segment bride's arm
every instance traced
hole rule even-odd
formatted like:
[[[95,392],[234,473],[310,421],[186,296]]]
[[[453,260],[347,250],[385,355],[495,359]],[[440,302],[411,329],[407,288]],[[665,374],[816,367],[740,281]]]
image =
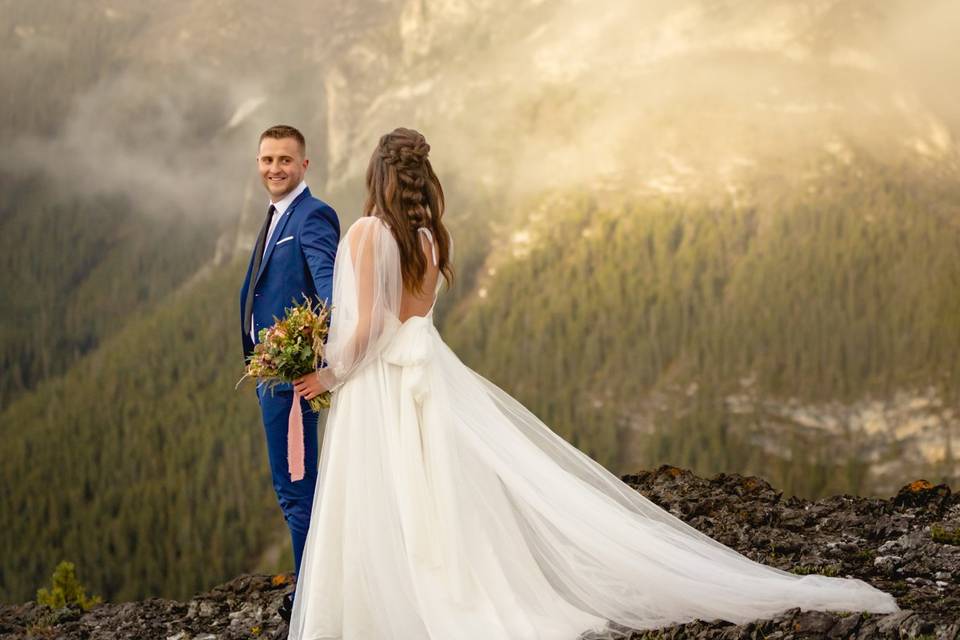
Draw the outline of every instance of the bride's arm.
[[[352,373],[377,356],[384,342],[391,318],[397,315],[402,288],[399,266],[399,257],[395,242],[390,232],[379,219],[366,216],[352,225],[337,256],[334,272],[333,303],[330,329],[324,355],[327,366],[296,381],[294,387],[308,399],[327,390],[336,390]]]

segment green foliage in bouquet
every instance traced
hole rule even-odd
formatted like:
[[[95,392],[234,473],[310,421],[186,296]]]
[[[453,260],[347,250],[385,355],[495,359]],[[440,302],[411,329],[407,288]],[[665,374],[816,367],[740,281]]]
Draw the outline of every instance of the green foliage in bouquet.
[[[85,589],[77,580],[74,563],[62,560],[56,567],[52,577],[52,585],[51,589],[43,588],[37,589],[36,598],[38,604],[47,606],[55,610],[61,609],[67,606],[75,606],[85,611],[102,601],[100,596],[86,597]]]
[[[322,362],[325,341],[329,326],[329,309],[324,301],[316,309],[307,298],[300,304],[293,298],[293,306],[285,309],[285,316],[282,320],[274,317],[275,322],[271,327],[260,329],[259,341],[248,361],[243,375],[237,385],[248,377],[266,381],[270,389],[283,382],[290,382],[306,374],[316,371]],[[329,391],[309,400],[310,407],[314,412],[330,407],[331,395]]]

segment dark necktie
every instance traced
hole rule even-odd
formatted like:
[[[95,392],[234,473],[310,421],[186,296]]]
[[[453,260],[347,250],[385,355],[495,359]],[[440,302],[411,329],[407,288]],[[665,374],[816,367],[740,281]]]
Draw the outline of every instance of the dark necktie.
[[[249,288],[246,296],[244,314],[244,335],[249,335],[251,330],[252,320],[253,301],[255,294],[255,285],[258,272],[261,264],[267,238],[267,234],[270,227],[275,208],[272,203],[268,209],[267,214],[258,236],[254,251],[254,259],[251,272]]]

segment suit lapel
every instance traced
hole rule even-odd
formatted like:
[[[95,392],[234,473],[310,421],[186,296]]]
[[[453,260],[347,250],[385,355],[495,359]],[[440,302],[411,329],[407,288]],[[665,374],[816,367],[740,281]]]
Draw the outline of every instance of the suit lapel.
[[[268,240],[260,266],[254,282],[255,285],[264,271],[278,240],[281,236],[287,223],[296,208],[305,198],[310,197],[309,187],[304,190],[291,204],[278,222],[271,237]]]

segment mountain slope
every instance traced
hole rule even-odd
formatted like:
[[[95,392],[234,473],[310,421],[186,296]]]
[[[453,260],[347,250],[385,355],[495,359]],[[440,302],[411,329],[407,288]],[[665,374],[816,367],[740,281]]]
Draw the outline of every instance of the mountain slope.
[[[359,214],[366,162],[379,135],[400,124],[423,130],[447,194],[458,278],[437,309],[443,332],[466,361],[516,395],[571,441],[617,470],[672,461],[704,472],[750,470],[766,474],[789,493],[885,492],[917,474],[956,479],[957,398],[959,114],[955,92],[960,12],[950,0],[923,3],[771,0],[515,3],[499,0],[297,3],[174,1],[140,8],[99,0],[69,6],[57,0],[0,1],[0,68],[6,81],[0,129],[11,150],[0,159],[0,287],[4,308],[0,337],[0,451],[7,461],[0,507],[3,597],[27,598],[63,554],[75,560],[108,597],[180,596],[259,563],[287,541],[268,483],[256,407],[237,391],[236,292],[264,201],[252,168],[256,135],[274,122],[296,123],[308,135],[310,189],[336,206],[345,226]],[[264,54],[264,25],[291,24]]]
[[[783,191],[776,205],[708,206],[669,199],[635,199],[587,194],[554,195],[531,207],[531,223],[491,261],[475,295],[465,299],[445,325],[447,337],[466,361],[516,394],[556,430],[612,468],[671,460],[709,473],[736,467],[776,478],[790,492],[819,495],[829,491],[884,492],[911,468],[949,479],[959,473],[949,447],[956,434],[949,407],[955,407],[960,345],[960,304],[952,293],[960,280],[960,203],[956,184],[937,186],[875,166],[863,171],[840,164],[832,178],[815,182],[797,194]],[[843,406],[861,399],[892,397],[898,390],[933,391],[943,408],[933,426],[913,433],[904,423],[873,435],[834,416],[835,429],[776,428],[790,421],[788,406],[830,402]],[[837,472],[837,467],[888,458],[897,450],[903,465],[855,480]],[[804,460],[806,455],[822,454],[822,460]],[[819,467],[804,474],[805,462]],[[636,440],[625,450],[624,439]]]
[[[167,216],[164,220],[142,215],[127,199],[109,196],[78,198],[44,188],[37,180],[16,180],[0,172],[0,186],[9,196],[0,207],[0,286],[5,298],[4,320],[0,327],[0,408],[45,379],[59,376],[79,357],[95,349],[103,338],[121,329],[130,315],[150,307],[213,258],[217,227],[203,226],[183,216]]]
[[[0,457],[5,460],[0,478],[5,489],[0,500],[4,523],[0,540],[4,568],[0,576],[0,599],[24,599],[61,558],[75,558],[97,590],[119,600],[161,593],[186,595],[247,568],[283,524],[272,490],[259,415],[252,385],[233,390],[243,368],[234,310],[243,264],[233,263],[220,268],[182,294],[169,296],[154,311],[136,313],[95,351],[78,360],[62,377],[41,383],[37,391],[23,396],[0,414]]]

